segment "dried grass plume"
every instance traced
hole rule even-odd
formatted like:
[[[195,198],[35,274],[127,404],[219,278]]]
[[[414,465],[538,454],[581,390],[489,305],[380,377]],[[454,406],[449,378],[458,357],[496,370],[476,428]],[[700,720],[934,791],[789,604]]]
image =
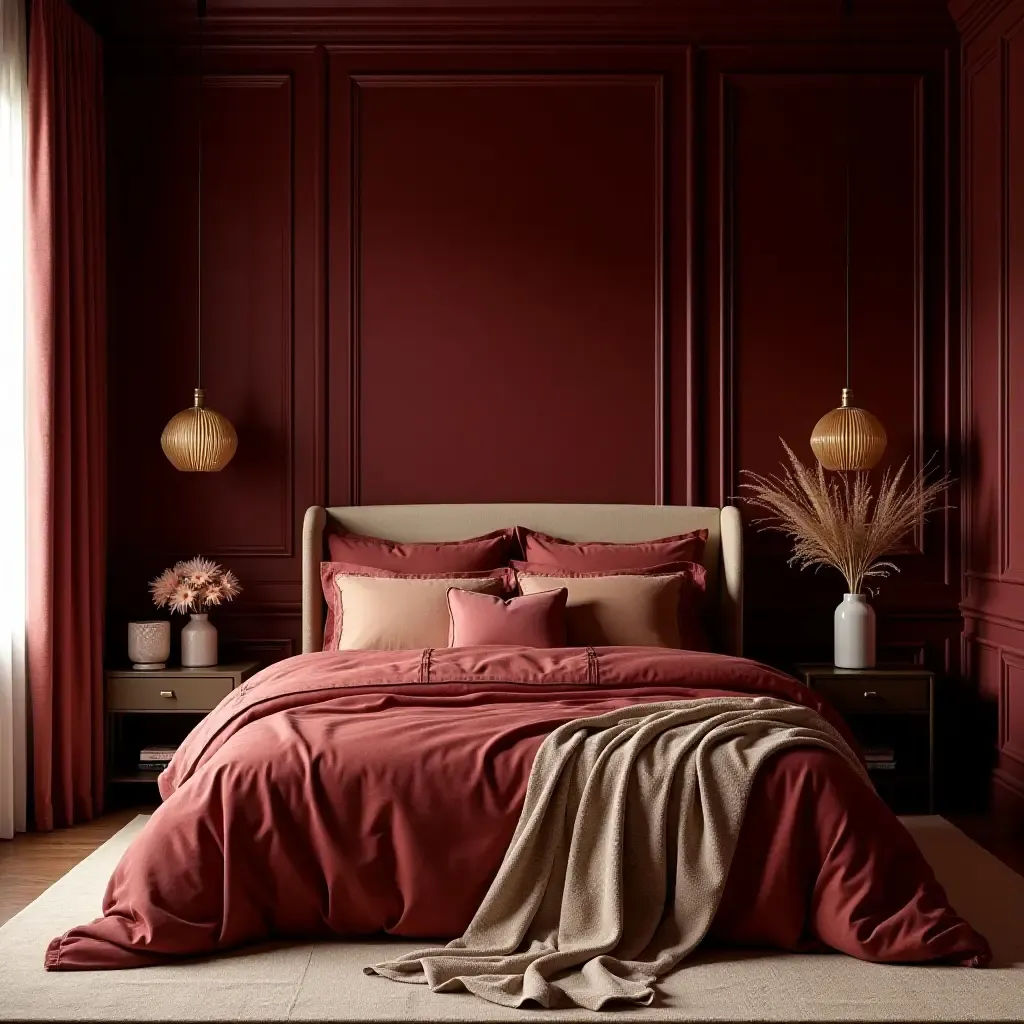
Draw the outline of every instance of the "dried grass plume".
[[[782,463],[782,474],[766,476],[743,469],[744,482],[740,485],[745,501],[769,514],[756,521],[763,529],[783,533],[793,540],[793,554],[788,563],[801,568],[827,566],[837,569],[845,578],[850,593],[859,594],[868,578],[887,576],[899,567],[884,558],[914,526],[918,520],[936,508],[940,497],[953,482],[949,476],[928,482],[926,468],[901,485],[907,464],[907,459],[894,473],[887,468],[882,477],[876,498],[866,472],[826,474],[819,463],[816,470],[804,465],[783,440],[789,464]]]

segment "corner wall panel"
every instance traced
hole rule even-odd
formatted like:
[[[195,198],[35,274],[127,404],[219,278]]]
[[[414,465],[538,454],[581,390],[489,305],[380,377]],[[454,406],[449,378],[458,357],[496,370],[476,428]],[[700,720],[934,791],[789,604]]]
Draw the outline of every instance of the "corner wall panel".
[[[1005,443],[1003,471],[1005,475],[1002,520],[1004,524],[1002,573],[1019,584],[1024,584],[1024,195],[1019,183],[1024,181],[1024,21],[1006,39],[1004,55],[1006,81],[1005,92],[1006,135],[1005,140],[1006,263],[1005,346],[1002,409]]]
[[[968,296],[966,306],[971,365],[968,404],[971,461],[972,533],[969,543],[969,568],[976,572],[999,573],[1001,517],[999,513],[1002,489],[1000,466],[1000,403],[998,399],[1002,321],[1002,190],[1000,113],[1001,107],[1001,71],[997,53],[992,52],[982,63],[966,71],[966,98],[968,121],[969,147],[965,154],[967,216],[971,242],[965,271]]]
[[[964,85],[964,352],[965,408],[963,445],[969,457],[967,484],[968,541],[963,604],[967,650],[984,653],[973,658],[975,684],[998,723],[991,783],[992,807],[1015,827],[1024,826],[1024,529],[1020,526],[1024,510],[1024,300],[1024,208],[1017,183],[1024,171],[1024,0],[1001,0],[986,7],[984,20],[974,22],[965,52]]]

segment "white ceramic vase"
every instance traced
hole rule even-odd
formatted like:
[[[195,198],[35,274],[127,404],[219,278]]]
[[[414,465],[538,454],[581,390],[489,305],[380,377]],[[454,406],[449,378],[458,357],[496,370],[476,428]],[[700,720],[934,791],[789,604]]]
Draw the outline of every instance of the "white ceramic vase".
[[[876,616],[865,595],[845,593],[841,604],[837,606],[834,616],[834,663],[837,668],[862,669],[874,667],[876,658]]]
[[[218,657],[217,644],[217,629],[209,622],[208,613],[192,613],[189,622],[183,628],[181,634],[181,664],[185,667],[206,667],[216,665]]]
[[[128,626],[128,654],[135,670],[158,670],[164,668],[169,657],[171,640],[170,622],[166,620],[151,620],[153,621],[130,622]]]

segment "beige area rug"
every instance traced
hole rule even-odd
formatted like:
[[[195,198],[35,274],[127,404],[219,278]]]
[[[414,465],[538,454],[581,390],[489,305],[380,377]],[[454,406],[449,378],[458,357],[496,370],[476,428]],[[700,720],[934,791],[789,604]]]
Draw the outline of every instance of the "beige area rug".
[[[647,1009],[616,1012],[513,1010],[490,1005],[468,994],[432,994],[425,988],[362,975],[361,968],[421,943],[351,942],[264,946],[204,961],[135,970],[79,973],[46,973],[42,967],[44,949],[51,937],[98,914],[106,881],[123,851],[146,821],[139,816],[0,929],[0,1020],[87,1021],[298,1021],[391,1022],[641,1019],[672,1021],[866,1021],[1024,1020],[1024,880],[943,819],[934,816],[904,819],[948,891],[954,906],[991,940],[998,966],[985,970],[950,967],[898,967],[874,965],[843,956],[710,951],[689,960],[662,981],[659,1003]]]

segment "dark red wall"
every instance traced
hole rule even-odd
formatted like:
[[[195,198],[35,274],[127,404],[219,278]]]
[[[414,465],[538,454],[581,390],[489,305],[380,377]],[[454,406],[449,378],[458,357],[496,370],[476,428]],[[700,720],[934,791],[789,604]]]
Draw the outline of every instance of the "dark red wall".
[[[965,650],[967,670],[990,710],[994,794],[999,808],[1024,825],[1024,193],[1024,0],[951,4],[964,30],[964,321],[963,386],[967,476],[964,524],[965,577],[963,609],[966,621]]]
[[[959,471],[960,397],[958,144],[959,41],[944,6],[931,0],[746,2],[563,6],[346,9],[322,3],[298,12],[214,1],[208,23],[203,192],[205,379],[209,401],[236,423],[240,454],[220,476],[178,475],[158,451],[161,426],[192,394],[195,305],[195,51],[163,45],[193,26],[111,22],[110,40],[111,304],[111,646],[121,653],[124,620],[145,610],[145,580],[172,558],[200,551],[229,563],[247,586],[242,601],[217,619],[238,650],[272,658],[298,651],[300,514],[310,503],[537,500],[720,504],[737,494],[739,469],[772,470],[781,455],[780,434],[807,459],[813,422],[837,402],[843,375],[844,162],[852,164],[854,387],[859,400],[885,421],[892,457]],[[952,708],[960,698],[960,521],[955,507],[923,529],[880,594],[882,655],[949,670]],[[830,656],[832,611],[844,587],[837,576],[788,570],[782,541],[750,535],[747,621],[750,652],[780,662]]]

